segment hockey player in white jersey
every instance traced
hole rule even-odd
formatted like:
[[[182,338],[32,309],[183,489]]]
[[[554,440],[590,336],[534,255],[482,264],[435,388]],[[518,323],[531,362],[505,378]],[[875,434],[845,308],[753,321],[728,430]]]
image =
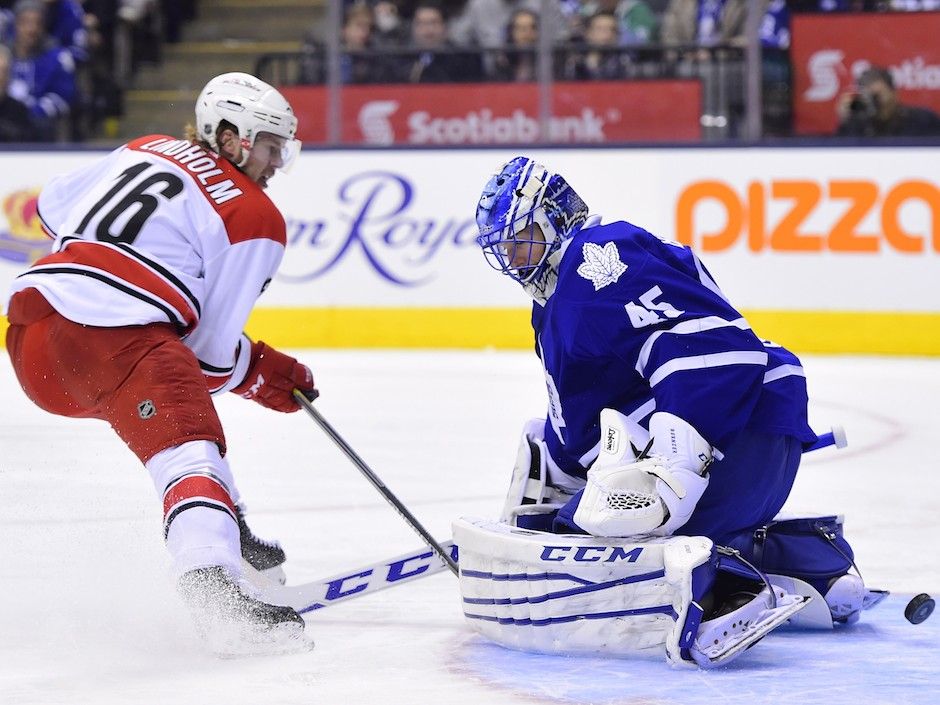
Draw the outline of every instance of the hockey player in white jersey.
[[[466,616],[486,635],[508,645],[539,650],[619,652],[665,644],[671,662],[710,665],[726,663],[785,620],[823,628],[852,621],[884,595],[864,588],[838,516],[785,520],[777,518],[793,484],[803,450],[818,440],[808,425],[806,381],[799,359],[790,352],[757,336],[691,250],[624,221],[602,224],[563,177],[521,156],[503,166],[487,183],[477,206],[478,242],[491,265],[520,283],[533,298],[532,321],[549,397],[547,419],[534,419],[525,428],[501,524],[473,521],[456,524]]]
[[[95,164],[51,180],[38,197],[38,212],[44,227],[55,240],[52,251],[15,280],[6,308],[10,322],[6,344],[22,388],[38,406],[55,414],[106,420],[148,469],[164,508],[164,535],[181,591],[210,647],[219,654],[270,653],[310,648],[302,619],[293,609],[262,603],[243,577],[242,558],[260,571],[278,572],[285,556],[279,546],[255,538],[245,523],[240,499],[225,453],[225,437],[210,395],[231,391],[277,411],[292,412],[300,408],[291,393],[295,387],[311,397],[317,395],[311,371],[304,364],[241,332],[256,300],[275,275],[286,247],[285,220],[263,190],[276,172],[288,166],[298,150],[297,121],[288,103],[275,88],[245,73],[227,73],[210,80],[195,105],[195,130],[185,139],[156,134],[134,139]]]

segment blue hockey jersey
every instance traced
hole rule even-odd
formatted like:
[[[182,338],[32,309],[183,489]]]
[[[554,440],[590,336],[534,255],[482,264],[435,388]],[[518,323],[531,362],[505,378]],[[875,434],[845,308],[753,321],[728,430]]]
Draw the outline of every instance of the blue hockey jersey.
[[[550,402],[544,437],[552,458],[565,473],[582,478],[599,452],[599,412],[606,407],[615,408],[646,429],[653,411],[667,411],[687,421],[715,448],[718,459],[739,430],[746,428],[792,436],[807,444],[817,439],[807,423],[807,394],[804,374],[798,358],[786,349],[759,338],[739,312],[728,301],[701,262],[689,248],[663,240],[625,221],[591,227],[591,221],[570,240],[560,262],[555,290],[544,304],[534,303],[532,319],[537,352],[543,363]]]

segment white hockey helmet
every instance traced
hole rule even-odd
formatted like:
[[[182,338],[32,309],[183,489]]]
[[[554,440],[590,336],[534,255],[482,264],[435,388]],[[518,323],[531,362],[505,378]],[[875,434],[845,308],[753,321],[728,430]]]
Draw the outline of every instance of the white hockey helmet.
[[[206,84],[196,101],[195,111],[197,136],[218,151],[217,134],[220,123],[225,121],[234,125],[245,148],[242,160],[237,166],[244,165],[259,133],[265,132],[284,138],[285,144],[282,156],[284,164],[281,169],[285,171],[299,151],[300,143],[295,139],[297,120],[289,103],[274,87],[247,73],[229,72],[215,77]]]

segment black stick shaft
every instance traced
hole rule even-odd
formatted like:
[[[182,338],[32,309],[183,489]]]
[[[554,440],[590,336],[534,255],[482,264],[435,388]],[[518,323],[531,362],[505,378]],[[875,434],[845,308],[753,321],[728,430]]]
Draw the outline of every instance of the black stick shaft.
[[[295,389],[293,393],[294,397],[309,415],[342,451],[365,477],[384,497],[417,534],[433,549],[455,575],[458,575],[458,566],[454,560],[369,467],[320,413],[303,393]]]

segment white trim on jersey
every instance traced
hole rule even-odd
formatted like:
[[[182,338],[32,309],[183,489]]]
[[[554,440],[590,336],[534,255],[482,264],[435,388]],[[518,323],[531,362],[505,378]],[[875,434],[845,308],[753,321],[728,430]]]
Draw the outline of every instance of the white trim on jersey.
[[[763,380],[764,384],[771,382],[790,376],[794,376],[805,377],[805,373],[802,367],[798,365],[784,364],[772,369],[765,373]]]
[[[727,298],[718,286],[716,282],[710,277],[699,259],[693,251],[692,257],[701,282],[705,287],[720,297],[723,301],[728,302]]]
[[[227,392],[242,383],[247,373],[251,357],[251,340],[243,332],[236,347],[234,359],[234,364],[227,368],[218,368],[210,365],[201,360],[198,361],[209,386],[210,394],[214,395]]]
[[[730,321],[714,316],[700,318],[682,321],[667,329],[659,330],[651,334],[644,343],[640,350],[635,368],[640,376],[645,376],[645,369],[652,351],[652,347],[659,338],[665,334],[688,335],[724,327],[735,327],[742,330],[751,330],[750,326],[743,317]]]
[[[768,359],[767,353],[751,351],[734,351],[677,358],[673,358],[656,369],[648,379],[649,385],[653,387],[670,375],[679,371],[710,368],[714,367],[744,364],[766,366]]]

